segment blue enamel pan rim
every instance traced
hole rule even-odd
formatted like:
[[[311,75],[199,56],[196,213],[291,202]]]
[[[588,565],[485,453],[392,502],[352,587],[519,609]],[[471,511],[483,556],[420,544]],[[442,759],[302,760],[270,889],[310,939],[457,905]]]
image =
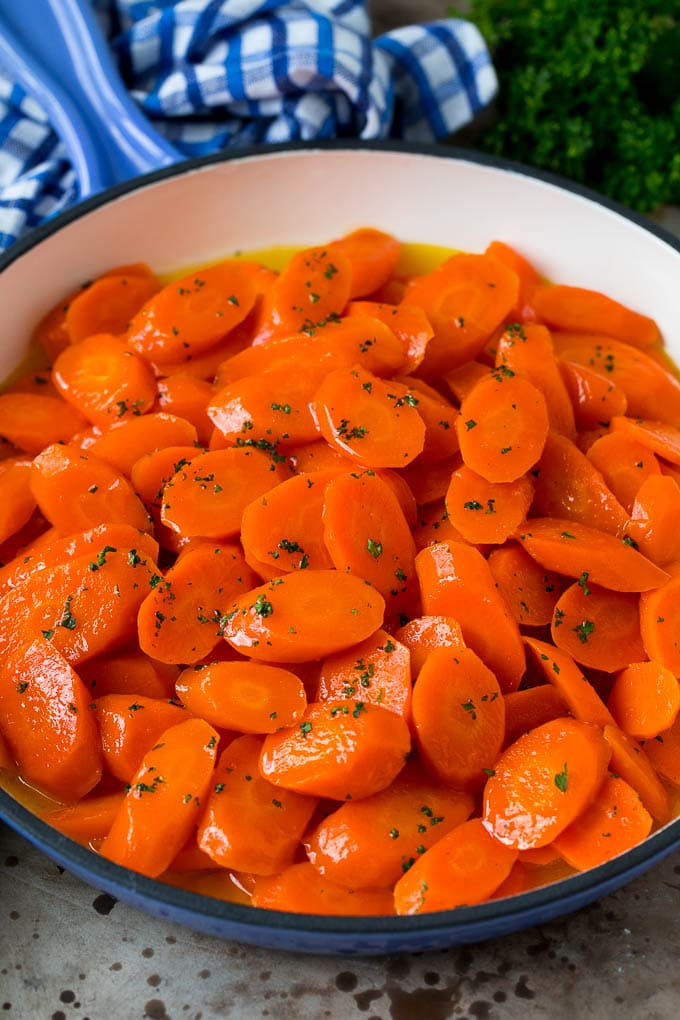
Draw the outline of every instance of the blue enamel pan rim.
[[[0,789],[0,816],[44,853],[90,884],[149,912],[222,937],[298,951],[373,953],[427,949],[483,940],[551,919],[578,908],[616,889],[668,855],[680,845],[680,817],[659,830],[635,848],[598,867],[517,896],[454,910],[409,917],[336,917],[278,912],[235,904],[190,892],[147,878],[111,862],[62,835],[16,801],[6,792]],[[82,216],[135,189],[216,163],[283,152],[363,150],[413,154],[469,162],[532,177],[576,194],[605,207],[642,227],[680,253],[680,241],[668,232],[601,195],[551,174],[503,159],[453,147],[335,140],[331,141],[255,147],[186,161],[113,187],[82,202],[32,232],[0,257],[0,272],[44,240]]]

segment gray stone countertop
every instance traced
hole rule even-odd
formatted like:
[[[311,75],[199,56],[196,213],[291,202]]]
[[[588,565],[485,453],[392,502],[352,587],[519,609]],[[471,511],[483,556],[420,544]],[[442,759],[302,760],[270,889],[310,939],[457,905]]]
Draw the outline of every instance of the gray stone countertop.
[[[0,825],[0,1017],[18,1020],[181,1020],[256,1020],[261,1017],[276,1020],[449,1020],[531,1020],[580,1020],[587,1017],[597,1020],[675,1020],[680,1010],[680,857],[677,853],[626,888],[569,917],[504,938],[438,952],[358,959],[293,955],[224,942],[145,915],[93,889],[64,872],[9,829]],[[378,29],[446,15],[447,0],[372,0]],[[654,218],[680,235],[680,210],[666,210]]]

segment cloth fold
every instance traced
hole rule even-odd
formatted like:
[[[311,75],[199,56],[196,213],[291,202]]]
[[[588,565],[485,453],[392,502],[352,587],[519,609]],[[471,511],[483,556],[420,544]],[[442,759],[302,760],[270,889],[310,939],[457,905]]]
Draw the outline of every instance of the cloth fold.
[[[187,157],[255,144],[342,137],[395,138],[423,142],[438,139],[466,124],[496,94],[497,82],[487,49],[477,27],[458,18],[400,28],[373,39],[365,0],[92,0],[131,94],[154,125]],[[0,76],[0,249],[8,247],[20,235],[77,200],[77,182],[62,145],[39,106],[16,84]]]

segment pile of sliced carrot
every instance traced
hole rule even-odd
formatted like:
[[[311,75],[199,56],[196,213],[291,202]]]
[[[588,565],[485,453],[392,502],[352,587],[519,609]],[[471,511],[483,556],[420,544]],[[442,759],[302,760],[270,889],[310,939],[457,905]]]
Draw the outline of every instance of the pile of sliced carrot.
[[[0,774],[7,789],[40,791],[41,814],[56,828],[119,865],[204,894],[276,910],[353,915],[432,912],[511,895],[624,854],[672,816],[680,785],[680,386],[653,320],[598,293],[546,281],[518,252],[495,240],[483,254],[454,254],[427,273],[402,273],[402,245],[390,235],[366,227],[324,246],[299,251],[278,274],[255,260],[229,259],[163,284],[144,264],[118,267],[65,297],[36,327],[44,364],[14,379],[0,397],[0,641]]]

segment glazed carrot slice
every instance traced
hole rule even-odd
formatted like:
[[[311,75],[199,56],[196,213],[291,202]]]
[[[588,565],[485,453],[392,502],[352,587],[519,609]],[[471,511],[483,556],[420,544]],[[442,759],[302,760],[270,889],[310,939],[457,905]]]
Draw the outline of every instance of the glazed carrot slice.
[[[96,840],[104,838],[109,831],[125,794],[121,790],[111,793],[85,797],[79,803],[54,809],[42,817],[44,821],[70,838],[85,845],[90,845]]]
[[[625,392],[621,386],[590,368],[570,361],[562,361],[560,366],[563,380],[574,407],[574,415],[579,429],[590,429],[609,422],[613,416],[626,414],[628,402]]]
[[[494,579],[513,617],[519,625],[544,626],[552,621],[555,606],[566,583],[565,579],[556,573],[545,570],[518,545],[509,543],[497,549],[492,550],[487,561]]]
[[[131,321],[127,334],[128,347],[150,361],[161,364],[187,360],[205,352],[215,345],[243,320],[254,305],[256,292],[247,270],[234,260],[228,260],[183,277],[170,283],[148,300]]]
[[[282,482],[246,506],[243,512],[241,527],[241,541],[248,561],[256,571],[262,566],[270,576],[277,576],[290,570],[303,569],[331,569],[333,562],[324,542],[323,512],[325,489],[335,473],[322,471],[297,475]]]
[[[671,728],[680,711],[680,684],[674,674],[657,661],[631,662],[617,676],[608,699],[608,706],[620,728],[633,737],[639,739],[651,739]]]
[[[610,534],[574,521],[551,518],[533,518],[518,537],[526,551],[545,568],[570,577],[580,578],[585,571],[591,581],[614,591],[645,591],[662,586],[669,576],[634,549],[629,540],[620,540]]]
[[[130,478],[133,465],[145,454],[155,452],[166,447],[187,446],[197,443],[197,433],[194,425],[185,419],[161,412],[157,412],[138,417],[133,417],[111,426],[89,445],[88,451],[110,464]]]
[[[544,396],[551,428],[573,439],[576,434],[574,411],[568,390],[560,372],[549,331],[542,325],[530,323],[513,323],[507,326],[497,341],[496,368],[500,370],[504,367],[529,380]]]
[[[386,469],[375,472],[391,489],[396,497],[406,521],[411,529],[416,525],[418,518],[418,507],[414,496],[408,483],[400,472],[392,470]],[[370,475],[370,469],[367,469],[366,473]]]
[[[425,425],[425,436],[423,448],[418,458],[419,463],[432,464],[446,460],[458,452],[459,446],[455,425],[457,416],[455,409],[432,387],[422,380],[406,376],[395,376],[394,381],[407,388],[404,397],[412,396],[417,402],[418,412]]]
[[[142,454],[131,467],[129,476],[135,491],[149,509],[159,511],[161,506],[164,486],[175,473],[205,451],[195,446],[170,446]]]
[[[408,485],[418,505],[429,504],[444,499],[449,486],[452,473],[460,467],[462,463],[461,455],[455,455],[449,459],[432,464],[422,464],[417,460],[401,469],[400,474]]]
[[[351,648],[328,657],[322,661],[317,697],[318,701],[334,701],[344,698],[379,705],[408,719],[410,715],[411,697],[411,670],[409,649],[380,628],[375,634]]]
[[[614,534],[621,534],[627,522],[627,513],[608,488],[603,478],[587,457],[567,438],[551,431],[548,436],[536,470],[534,509],[543,516],[572,520]]]
[[[387,382],[355,366],[355,369],[339,369],[327,375],[315,395],[313,409],[319,430],[328,442],[363,465],[376,468],[385,467],[402,467],[411,461],[422,451],[425,438],[425,426],[417,410],[418,400],[401,385]]]
[[[276,876],[257,878],[252,897],[252,905],[270,910],[315,914],[331,916],[375,916],[394,914],[392,889],[373,889],[349,890],[336,885],[321,876],[309,862],[295,863]]]
[[[36,501],[30,489],[30,461],[15,460],[2,463],[0,474],[0,542],[3,542],[16,533],[29,521],[36,508]]]
[[[525,519],[533,498],[533,486],[531,477],[523,476],[511,482],[491,482],[464,465],[452,474],[445,500],[450,522],[460,533],[466,541],[472,544],[502,543],[513,534]]]
[[[323,438],[312,442],[301,444],[295,444],[286,448],[289,463],[297,474],[341,470],[350,470],[354,465],[353,458],[345,456],[342,452],[329,444]]]
[[[586,870],[601,864],[641,843],[650,833],[653,819],[641,802],[636,790],[622,779],[610,776],[606,778],[594,801],[575,823],[557,837],[554,844],[561,855],[571,866],[579,870]]]
[[[220,389],[209,402],[207,412],[214,425],[229,445],[238,443],[239,438],[264,439],[283,446],[312,441],[318,438],[318,432],[309,406],[323,377],[323,370],[298,365],[294,372],[289,369],[268,372],[254,376],[246,376]]]
[[[505,707],[498,682],[492,672],[470,648],[454,649],[435,649],[428,657],[418,675],[413,691],[412,714],[420,754],[430,771],[443,782],[457,789],[474,790],[483,785],[487,773],[492,770],[503,743],[505,728]]]
[[[0,678],[0,726],[9,747],[17,762],[20,773],[31,783],[60,800],[77,801],[96,786],[101,776],[102,761],[96,726],[89,704],[90,698],[87,689],[68,662],[48,640],[38,635],[30,642],[26,642],[12,651],[6,646],[6,657]]]
[[[569,654],[546,642],[526,637],[524,641],[534,662],[539,666],[546,681],[554,687],[568,707],[570,712],[579,720],[601,726],[605,726],[614,722],[613,717],[595,689],[578,668]]]
[[[352,284],[352,267],[349,259],[338,247],[328,245],[307,248],[295,254],[264,296],[259,316],[260,326],[255,338],[255,343],[261,343],[272,337],[290,335],[304,329],[312,330],[337,317],[343,310],[349,298]]]
[[[110,694],[132,696],[132,700],[138,696],[157,699],[172,699],[175,694],[175,683],[180,673],[176,666],[165,664],[152,659],[140,651],[130,650],[97,658],[81,664],[79,668],[79,675],[90,691],[93,698],[98,698]]]
[[[70,338],[66,326],[66,316],[70,304],[78,295],[82,293],[83,287],[79,287],[65,296],[52,308],[42,318],[34,331],[32,340],[41,346],[50,364],[54,362],[56,358],[70,343]]]
[[[182,707],[164,700],[152,699],[140,695],[110,694],[97,698],[93,712],[98,724],[104,761],[109,772],[125,783],[130,782],[137,771],[145,755],[158,740],[164,731],[185,721],[187,714]]]
[[[348,259],[350,266],[350,298],[356,298],[374,293],[392,277],[398,263],[402,248],[401,242],[391,235],[373,228],[360,228],[347,234],[332,244],[332,253],[339,251]]]
[[[562,285],[548,285],[536,290],[532,296],[531,304],[538,318],[552,328],[584,333],[602,334],[630,344],[642,347],[652,346],[660,340],[659,329],[653,319],[632,310],[600,292],[578,287]]]
[[[551,630],[552,638],[557,647],[571,655],[575,661],[585,666],[611,673],[643,658],[644,651],[639,622],[639,597],[635,594],[610,591],[590,582],[588,573],[584,572],[578,582],[570,586],[563,592],[555,607]]]
[[[502,899],[529,891],[532,887],[531,874],[531,866],[518,858],[512,868],[508,876],[505,880],[490,896],[490,900]]]
[[[434,336],[428,346],[424,360],[418,372],[426,378],[435,378],[478,356],[487,341],[517,303],[519,291],[519,282],[516,273],[489,255],[458,254],[449,259],[432,273],[417,280],[406,292],[402,303],[417,305],[424,310],[434,330]]]
[[[471,647],[496,676],[504,692],[518,688],[524,670],[524,652],[518,628],[497,588],[488,565],[479,551],[473,547],[447,540],[424,549],[417,555],[415,563],[420,586],[423,609],[426,615],[453,616],[460,624],[465,643]]]
[[[527,310],[526,306],[530,304],[533,294],[544,282],[543,278],[529,261],[514,248],[502,241],[494,240],[486,247],[485,254],[490,255],[516,273],[519,280],[519,292],[516,309],[523,319]]]
[[[404,346],[406,353],[406,361],[404,365],[404,371],[409,373],[415,371],[423,361],[428,344],[433,335],[433,330],[424,311],[416,306],[391,304],[374,301],[351,301],[346,310],[346,317],[358,316],[375,318],[386,324]]]
[[[214,391],[210,382],[196,377],[186,372],[179,372],[158,381],[158,395],[154,409],[191,422],[196,430],[199,442],[205,446],[209,441],[213,426],[206,409]]]
[[[102,856],[142,874],[154,877],[165,871],[196,825],[212,779],[219,737],[215,730],[202,720],[190,719],[166,730],[154,747],[148,751],[132,781],[128,792],[100,849]]]
[[[245,444],[237,447],[205,453],[180,468],[164,486],[160,520],[174,531],[186,537],[227,538],[238,534],[244,509],[248,504],[284,479],[283,458],[274,447],[263,449]]]
[[[26,393],[5,393],[0,396],[0,434],[20,449],[32,454],[37,454],[52,443],[67,442],[86,425],[85,419],[59,397],[48,396]]]
[[[205,542],[198,545],[181,556],[163,577],[159,574],[154,575],[151,588],[140,607],[137,621],[139,646],[143,652],[164,663],[194,664],[210,654],[220,641],[226,621],[226,614],[233,600],[256,585],[259,578],[249,569],[238,544],[219,545]]]
[[[59,394],[51,379],[51,371],[47,368],[33,369],[13,379],[11,383],[4,385],[3,393],[27,393],[48,396],[57,397]]]
[[[663,824],[669,819],[670,811],[668,794],[659,779],[649,759],[638,743],[613,724],[604,727],[604,736],[611,749],[611,770],[627,782],[637,791],[644,806],[655,819]]]
[[[474,801],[470,794],[451,789],[432,780],[417,767],[407,766],[388,788],[362,800],[345,803],[323,820],[305,841],[305,847],[309,860],[323,877],[346,888],[378,888],[390,886],[434,844],[467,819],[473,811]]]
[[[177,695],[191,713],[204,719],[220,729],[230,729],[242,733],[264,734],[274,732],[280,728],[292,726],[300,719],[307,705],[305,690],[300,680],[293,672],[280,668],[247,661],[243,662],[219,662],[183,671],[177,682]]]
[[[459,825],[417,859],[414,865],[399,879],[394,888],[394,898],[397,915],[410,915],[449,909],[481,902],[488,899],[506,880],[517,860],[517,851],[504,845],[487,832],[481,819],[476,818]]]
[[[331,559],[338,571],[348,572],[371,583],[386,600],[388,613],[398,612],[410,601],[415,590],[415,547],[408,525],[394,493],[380,477],[366,473],[356,477],[351,473],[338,476],[330,481],[325,488],[323,516],[324,540]]]
[[[402,769],[411,744],[408,726],[402,717],[373,704],[349,700],[309,704],[301,723],[265,737],[260,760],[260,774],[275,786],[303,793],[342,801],[367,797],[389,786]]]
[[[659,474],[650,476],[643,481],[638,490],[632,507],[631,518],[625,529],[626,534],[636,543],[636,547],[646,556],[654,562],[663,565],[680,559],[680,535],[677,524],[680,514],[680,487],[673,477]]]
[[[535,465],[540,457],[548,435],[549,424],[546,403],[542,393],[526,379],[514,375],[513,370],[500,368],[481,380],[462,402],[457,425],[461,452],[465,464],[491,482],[513,482]]]
[[[676,786],[680,786],[680,718],[676,717],[674,724],[651,740],[641,741],[646,755],[659,776]]]
[[[251,735],[235,739],[220,756],[204,814],[198,829],[198,845],[219,867],[245,870],[254,875],[269,875],[280,871],[293,863],[295,852],[316,806],[317,799],[277,787],[259,775],[258,766],[263,740]]]
[[[132,318],[149,299],[160,290],[161,284],[149,269],[146,273],[134,274],[123,273],[102,276],[71,300],[66,313],[66,327],[71,344],[76,344],[95,334],[106,333],[116,335],[126,331]]]
[[[444,378],[447,386],[456,400],[460,405],[480,380],[487,377],[489,373],[489,366],[477,360],[472,360],[446,374]]]
[[[680,464],[680,430],[673,425],[658,421],[635,419],[624,417],[616,417],[611,420],[611,428],[616,433],[620,433],[639,442],[650,450],[674,464]]]
[[[93,424],[105,427],[122,418],[141,415],[150,410],[156,397],[156,383],[152,369],[144,360],[127,348],[121,339],[107,334],[96,334],[76,345],[70,346],[59,355],[53,367],[53,380],[62,397],[78,412]]]
[[[606,336],[553,333],[553,339],[557,353],[563,361],[582,365],[596,372],[621,388],[626,395],[629,415],[661,420],[673,425],[680,419],[680,380],[666,368],[644,351]]]
[[[505,712],[505,746],[514,743],[519,737],[543,724],[565,716],[568,712],[568,704],[556,686],[549,683],[509,693],[504,696]]]
[[[674,571],[673,576],[662,586],[641,596],[640,603],[640,625],[645,650],[649,658],[660,663],[671,671],[675,676],[680,676],[680,651],[677,640],[677,628],[680,624],[679,596],[680,592],[680,574]]]
[[[451,524],[443,499],[419,507],[418,518],[412,532],[416,547],[418,551],[436,542],[452,540],[453,541],[465,543],[465,540],[458,530]]]
[[[598,727],[574,719],[562,718],[545,723],[521,737],[503,753],[485,787],[483,825],[501,843],[518,850],[546,846],[580,816],[593,801],[604,779],[611,751]]]
[[[335,571],[309,570],[295,571],[252,590],[241,596],[227,608],[224,637],[231,646],[257,660],[282,663],[304,662],[318,659],[355,645],[376,631],[382,623],[385,604],[382,596],[362,579]]]
[[[409,650],[412,674],[414,678],[419,674],[431,652],[437,649],[445,649],[462,650],[465,646],[460,625],[454,617],[429,615],[413,619],[397,630],[394,637]]]
[[[647,478],[662,474],[656,455],[645,446],[620,432],[613,432],[596,440],[587,450],[587,457],[601,474],[610,490],[622,506],[630,513],[639,488]]]
[[[61,533],[67,535],[79,530],[88,530],[101,524],[127,524],[140,531],[150,531],[151,523],[145,508],[124,476],[109,464],[93,455],[82,453],[66,446],[56,444],[48,447],[32,462],[30,482],[31,491],[42,513]]]

